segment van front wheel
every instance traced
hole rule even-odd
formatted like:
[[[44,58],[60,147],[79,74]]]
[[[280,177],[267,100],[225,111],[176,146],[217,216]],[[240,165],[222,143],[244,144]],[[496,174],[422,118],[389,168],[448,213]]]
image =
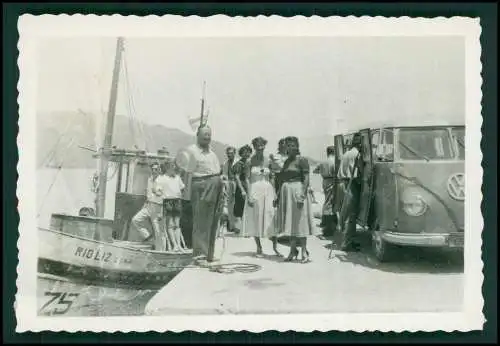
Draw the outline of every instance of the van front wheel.
[[[382,233],[379,231],[372,231],[372,249],[377,260],[381,262],[386,262],[392,259],[393,252],[393,246],[387,242],[382,238]]]

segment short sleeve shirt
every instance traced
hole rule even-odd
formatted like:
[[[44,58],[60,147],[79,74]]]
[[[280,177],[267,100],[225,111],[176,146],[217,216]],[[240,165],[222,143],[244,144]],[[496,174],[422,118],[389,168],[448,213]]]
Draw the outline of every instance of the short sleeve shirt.
[[[238,160],[233,166],[232,170],[235,177],[238,176],[244,188],[246,188],[246,179],[248,178],[250,167],[249,162],[243,162],[242,160]]]
[[[199,145],[194,144],[188,148],[187,153],[189,157],[188,162],[186,169],[194,177],[201,177],[209,175],[214,175],[220,173],[221,169],[220,163],[215,153],[211,149],[205,150],[198,146]]]
[[[359,154],[359,150],[357,148],[353,147],[343,155],[341,160],[340,165],[338,172],[338,178],[345,179],[350,179],[352,175],[352,172],[354,172],[354,178],[358,177],[359,173],[357,169],[355,169],[355,165]]]
[[[309,175],[310,169],[309,163],[307,159],[298,155],[295,159],[287,159],[281,173],[284,182],[289,181],[304,181],[305,177]]]
[[[172,177],[167,175],[166,175],[162,177],[162,182],[164,194],[164,198],[169,199],[181,199],[182,197],[182,191],[185,187],[185,185],[179,175],[176,175]]]
[[[229,161],[225,161],[223,167],[223,175],[224,175],[231,181],[235,180],[233,169],[234,161],[231,164]]]
[[[147,189],[147,200],[154,203],[161,204],[163,203],[164,194],[163,187],[162,176],[157,176],[155,180],[151,177],[148,178]]]
[[[319,168],[319,172],[323,178],[334,178],[335,176],[335,161],[334,157],[329,157],[325,163],[320,164]]]

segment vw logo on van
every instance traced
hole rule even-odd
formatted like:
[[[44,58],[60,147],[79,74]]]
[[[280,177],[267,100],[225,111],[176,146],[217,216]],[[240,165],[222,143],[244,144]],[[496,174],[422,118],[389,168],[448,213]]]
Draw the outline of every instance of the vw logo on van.
[[[464,173],[456,173],[452,175],[448,178],[447,185],[447,189],[449,194],[452,198],[456,200],[463,201],[465,198],[465,177]]]

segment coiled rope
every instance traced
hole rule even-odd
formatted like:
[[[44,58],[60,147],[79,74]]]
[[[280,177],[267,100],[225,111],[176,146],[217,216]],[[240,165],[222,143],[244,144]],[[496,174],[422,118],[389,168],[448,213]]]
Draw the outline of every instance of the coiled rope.
[[[212,272],[227,274],[238,273],[248,273],[255,272],[261,269],[260,265],[248,263],[222,263],[227,246],[226,239],[223,232],[219,232],[217,239],[222,238],[222,248],[219,259],[219,263],[209,263],[206,265],[200,265],[192,264],[184,266],[172,266],[168,264],[164,264],[157,260],[153,256],[151,259],[157,266],[162,267],[167,267],[173,269],[199,269],[203,270],[207,269]],[[136,249],[140,251],[147,255],[149,251],[142,249],[138,248]]]

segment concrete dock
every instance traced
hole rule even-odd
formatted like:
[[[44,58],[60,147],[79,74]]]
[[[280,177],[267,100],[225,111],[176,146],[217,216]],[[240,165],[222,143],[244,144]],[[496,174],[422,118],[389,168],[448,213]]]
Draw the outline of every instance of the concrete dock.
[[[313,261],[305,264],[284,262],[282,258],[273,255],[271,241],[262,240],[265,258],[255,258],[255,244],[253,239],[240,238],[227,234],[225,250],[221,258],[222,240],[217,240],[216,255],[221,259],[220,263],[243,263],[255,265],[257,270],[250,272],[221,273],[211,271],[206,268],[186,268],[172,281],[158,292],[148,303],[145,310],[145,315],[198,314],[308,313],[389,312],[456,312],[461,310],[463,298],[463,260],[460,254],[443,251],[408,248],[403,250],[397,262],[380,264],[370,255],[369,246],[365,244],[362,252],[348,253],[334,250],[334,259],[328,259],[330,241],[315,237],[309,238],[308,247]],[[279,249],[285,257],[289,250],[288,246],[280,244]]]

